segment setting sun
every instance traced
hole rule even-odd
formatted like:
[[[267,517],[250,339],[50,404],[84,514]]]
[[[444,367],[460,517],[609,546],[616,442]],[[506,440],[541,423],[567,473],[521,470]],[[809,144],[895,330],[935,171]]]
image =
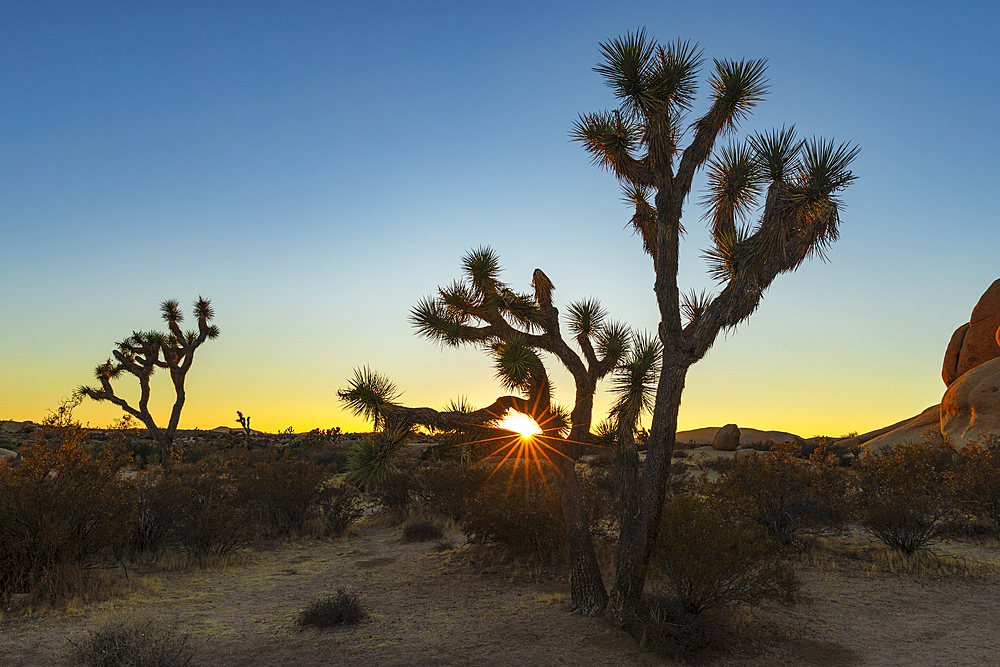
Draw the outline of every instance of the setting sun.
[[[497,427],[518,433],[525,438],[529,438],[534,435],[542,433],[542,431],[538,424],[531,417],[519,412],[511,412],[502,421],[497,424]]]

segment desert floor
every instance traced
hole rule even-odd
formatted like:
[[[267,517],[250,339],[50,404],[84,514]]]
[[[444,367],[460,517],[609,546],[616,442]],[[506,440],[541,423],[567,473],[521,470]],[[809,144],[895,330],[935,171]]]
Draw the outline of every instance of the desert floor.
[[[65,664],[70,645],[115,615],[138,613],[178,624],[199,649],[192,664],[279,666],[345,665],[360,666],[417,665],[652,665],[674,663],[642,648],[629,635],[610,629],[603,620],[579,617],[568,612],[568,583],[555,575],[489,570],[469,564],[462,549],[439,551],[433,542],[405,543],[398,528],[361,527],[336,540],[292,542],[255,550],[248,563],[216,571],[132,571],[133,590],[125,596],[58,613],[0,621],[0,664],[13,667]],[[803,586],[793,602],[770,602],[749,617],[749,622],[766,640],[748,652],[715,655],[714,665],[888,665],[929,666],[997,664],[1000,653],[1000,616],[995,612],[1000,598],[999,548],[959,542],[938,544],[937,550],[975,564],[973,575],[892,573],[888,565],[851,564],[841,559],[803,557],[797,569]],[[372,616],[360,625],[330,630],[302,628],[294,623],[299,612],[314,599],[345,586],[359,594]]]

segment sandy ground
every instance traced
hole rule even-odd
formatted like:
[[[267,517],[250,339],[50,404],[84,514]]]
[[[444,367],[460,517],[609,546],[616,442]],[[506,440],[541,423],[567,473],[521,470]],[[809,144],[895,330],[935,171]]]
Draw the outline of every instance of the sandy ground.
[[[0,666],[21,667],[65,664],[70,639],[78,640],[123,609],[177,622],[182,631],[191,634],[198,651],[193,664],[277,666],[351,665],[359,667],[401,665],[657,665],[674,663],[640,648],[633,638],[611,629],[600,619],[581,618],[568,612],[568,583],[544,576],[537,580],[479,571],[462,562],[461,551],[438,552],[433,543],[401,543],[399,528],[360,528],[357,534],[328,542],[293,543],[256,551],[250,563],[224,571],[137,572],[132,577],[146,577],[147,584],[126,598],[96,603],[74,612],[7,620],[0,623]],[[713,663],[721,666],[900,665],[919,667],[1000,665],[1000,616],[995,612],[1000,594],[1000,577],[992,566],[981,567],[979,575],[933,577],[803,564],[799,573],[804,586],[795,603],[767,603],[751,620],[776,638],[772,644],[749,655],[721,655]],[[359,625],[336,630],[302,629],[294,618],[310,601],[345,586],[359,594],[373,616]],[[944,545],[983,562],[996,562],[999,549]]]

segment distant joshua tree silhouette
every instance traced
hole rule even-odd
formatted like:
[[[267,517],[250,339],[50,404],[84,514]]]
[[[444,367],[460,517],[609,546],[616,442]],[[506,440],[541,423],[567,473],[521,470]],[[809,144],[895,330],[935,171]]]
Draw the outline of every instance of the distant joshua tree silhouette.
[[[160,304],[161,314],[169,329],[167,333],[155,331],[137,332],[117,344],[107,361],[96,367],[95,374],[101,384],[99,388],[85,385],[78,387],[76,394],[100,401],[110,401],[141,421],[159,445],[162,466],[170,467],[172,445],[185,399],[184,381],[193,362],[195,350],[207,340],[218,338],[219,328],[208,323],[215,317],[209,300],[199,297],[194,304],[194,313],[198,326],[197,330],[182,331],[180,327],[183,317],[176,300],[167,300]],[[150,377],[157,368],[168,369],[175,391],[175,400],[166,429],[158,427],[149,410]],[[124,372],[134,375],[139,380],[140,394],[138,406],[134,407],[115,393],[112,383]]]

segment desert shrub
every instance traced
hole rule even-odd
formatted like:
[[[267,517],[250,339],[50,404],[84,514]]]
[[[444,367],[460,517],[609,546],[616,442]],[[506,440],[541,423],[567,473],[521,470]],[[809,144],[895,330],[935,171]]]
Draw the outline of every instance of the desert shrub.
[[[367,618],[368,614],[357,594],[341,588],[336,594],[317,599],[301,612],[297,620],[299,625],[307,625],[317,627],[331,627],[343,624],[356,624]]]
[[[618,496],[618,483],[617,472],[614,467],[593,469],[587,474],[579,477],[579,484],[584,510],[590,522],[592,535],[608,540],[617,539],[618,524],[620,517],[620,500]]]
[[[360,501],[360,492],[354,487],[347,484],[329,486],[327,491],[317,504],[318,513],[322,516],[330,533],[336,536],[343,534],[349,526],[361,519],[365,514],[365,510]]]
[[[780,558],[780,549],[776,543],[762,535],[758,525],[740,513],[733,503],[692,495],[679,495],[669,498],[664,507],[654,561],[655,571],[668,582],[686,613],[696,615],[708,609],[734,603],[754,604],[766,596],[791,589],[794,585],[794,574]]]
[[[798,458],[795,444],[784,443],[775,446],[768,455],[759,455],[754,451],[735,457],[725,469],[716,486],[717,493],[743,507],[748,516],[753,517],[777,542],[788,543],[800,530],[838,529],[844,526],[849,516],[849,504],[846,500],[849,486],[849,478],[845,471],[839,469],[839,458],[827,453],[823,447],[816,448],[809,459]]]
[[[86,579],[86,568],[101,563],[118,561],[122,553],[136,502],[131,484],[121,479],[118,472],[131,460],[127,452],[114,442],[107,443],[96,458],[84,446],[84,432],[77,426],[48,426],[42,429],[35,441],[21,449],[22,459],[19,465],[0,461],[0,564],[0,600],[16,593],[29,595],[29,600],[50,602],[74,596]]]
[[[421,541],[419,542],[434,540],[443,538],[444,534],[442,528],[438,525],[430,521],[419,521],[406,525],[403,531],[403,539],[408,542]]]
[[[342,450],[333,448],[332,446],[327,446],[323,448],[311,450],[304,453],[303,457],[307,460],[326,469],[331,472],[337,472],[346,469],[347,463],[347,454]]]
[[[177,466],[161,484],[160,500],[166,504],[173,515],[171,542],[181,550],[203,561],[207,557],[215,555],[222,556],[237,552],[248,544],[250,536],[246,522],[235,502],[236,492],[235,485],[230,479],[209,467],[198,464],[194,465]]]
[[[710,614],[694,615],[685,611],[675,596],[653,594],[644,597],[634,615],[626,619],[624,629],[634,636],[643,648],[664,656],[672,661],[687,664],[703,660],[712,653],[733,649],[733,632]]]
[[[391,474],[386,476],[378,486],[370,490],[370,495],[377,506],[380,510],[401,517],[418,502],[419,494],[419,486],[413,474],[407,470],[396,470]]]
[[[992,522],[994,526],[1000,527],[1000,448],[984,438],[984,442],[966,446],[959,475],[961,494],[966,506],[974,515]]]
[[[77,642],[71,641],[71,663],[87,667],[183,667],[189,665],[196,651],[191,645],[189,635],[178,634],[176,627],[159,621],[147,618],[132,618],[111,622],[94,631],[90,631],[87,637]]]
[[[946,517],[953,505],[955,474],[954,451],[946,444],[926,443],[906,443],[880,455],[868,454],[856,463],[859,487],[855,505],[858,519],[866,532],[893,549],[910,554],[931,544],[939,533]]]
[[[163,476],[161,470],[146,470],[136,477],[137,500],[135,517],[133,522],[129,546],[132,553],[146,553],[156,555],[165,547],[170,536],[175,519],[177,503],[172,500],[173,489],[168,485],[163,484]]]
[[[261,532],[269,536],[285,535],[302,530],[308,519],[319,514],[319,507],[331,493],[327,487],[328,473],[314,463],[285,456],[271,455],[258,463],[239,467],[233,471],[235,479],[235,501],[256,524]]]
[[[427,465],[417,468],[414,472],[415,483],[420,505],[459,522],[465,516],[468,503],[489,476],[489,471],[481,467],[467,467],[452,463],[443,463],[438,465]]]
[[[551,561],[564,558],[566,540],[565,525],[556,483],[556,472],[547,465],[544,474],[535,469],[527,472],[523,465],[517,469],[508,465],[496,471],[490,479],[480,487],[468,506],[461,529],[471,544],[493,544],[513,556],[542,561]]]

